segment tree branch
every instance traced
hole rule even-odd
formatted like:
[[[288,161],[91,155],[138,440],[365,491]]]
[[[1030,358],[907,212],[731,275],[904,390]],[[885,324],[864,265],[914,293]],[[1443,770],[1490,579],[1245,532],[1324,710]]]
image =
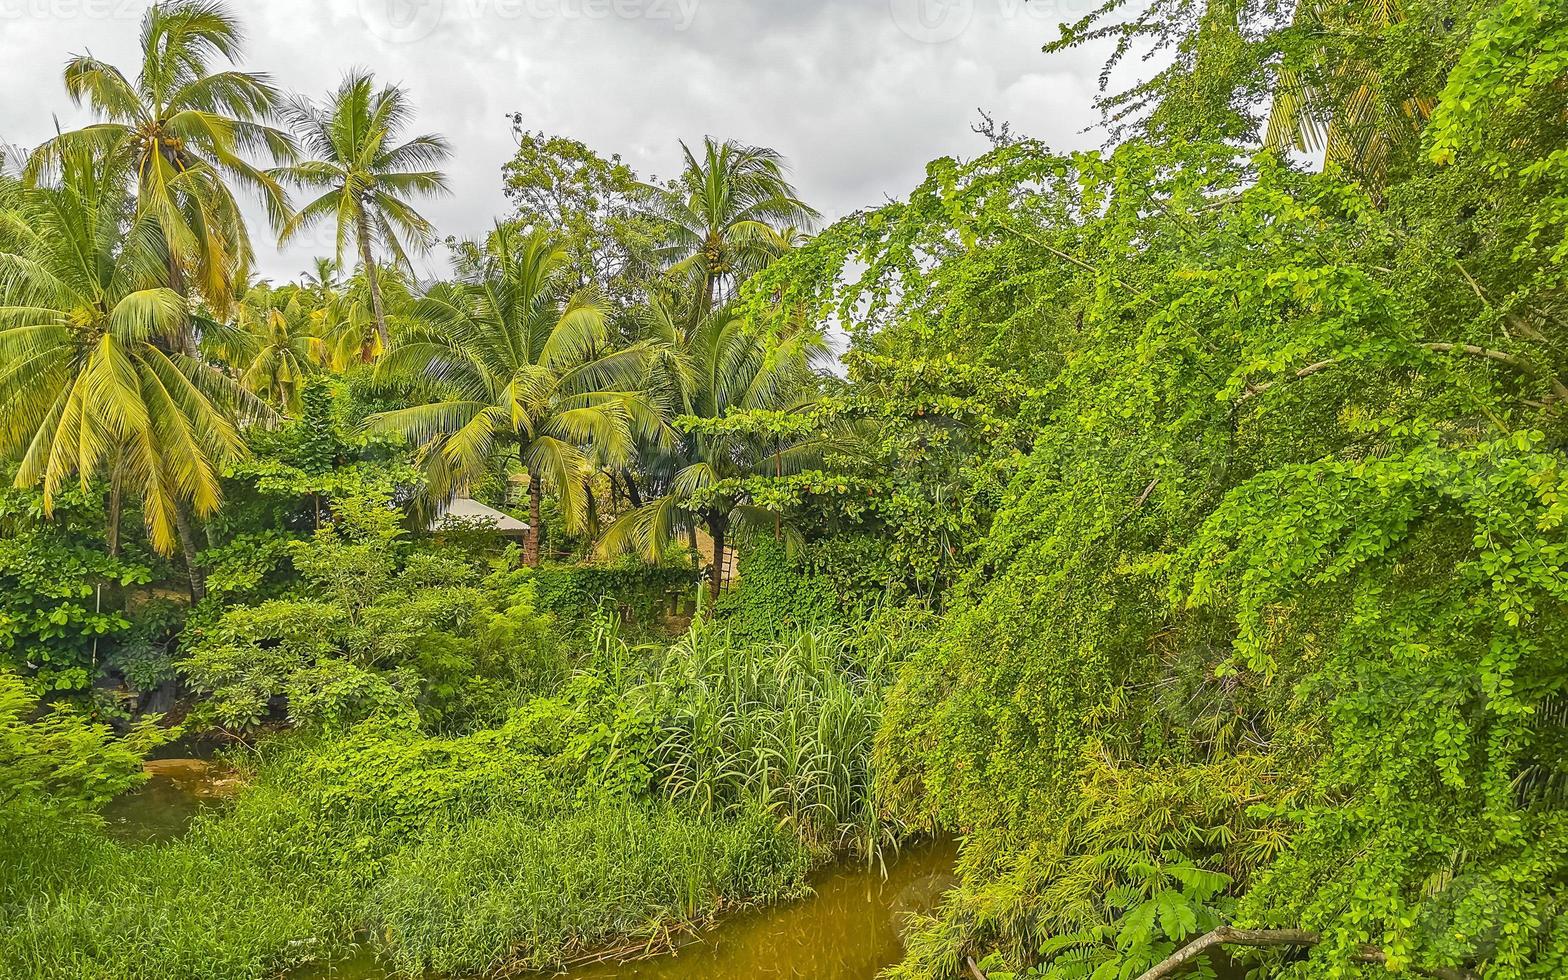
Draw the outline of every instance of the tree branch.
[[[1225,926],[1208,933],[1182,948],[1143,974],[1138,980],[1158,980],[1174,975],[1180,968],[1216,946],[1242,946],[1254,948],[1312,946],[1321,943],[1321,934],[1305,930],[1293,929],[1267,930],[1246,930]]]
[[[1552,401],[1568,401],[1568,386],[1555,376],[1543,373],[1527,362],[1510,353],[1476,345],[1440,342],[1419,343],[1420,348],[1437,353],[1456,352],[1489,359],[1508,366],[1521,373],[1547,381],[1553,389]],[[1328,369],[1339,364],[1338,359],[1330,359],[1301,368],[1294,373],[1292,380],[1299,380]],[[1245,402],[1265,392],[1274,386],[1277,382],[1265,382],[1249,387],[1238,401]]]
[[[1207,951],[1218,946],[1236,946],[1252,948],[1269,948],[1315,946],[1322,942],[1321,934],[1310,930],[1294,929],[1242,929],[1224,926],[1198,938],[1140,976],[1137,980],[1164,980]],[[1443,967],[1430,970],[1415,969],[1414,972],[1442,980],[1475,980],[1474,975],[1465,970]],[[1388,958],[1383,950],[1370,946],[1362,946],[1351,958],[1358,963],[1385,964]]]

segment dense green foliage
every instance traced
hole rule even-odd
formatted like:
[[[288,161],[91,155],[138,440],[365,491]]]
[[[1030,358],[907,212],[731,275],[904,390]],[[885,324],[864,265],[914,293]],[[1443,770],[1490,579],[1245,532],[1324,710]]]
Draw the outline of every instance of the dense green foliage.
[[[918,833],[961,837],[958,887],[910,935],[898,980],[991,976],[1135,980],[1211,942],[1255,978],[1554,978],[1568,970],[1567,498],[1568,398],[1568,15],[1544,0],[1412,0],[1394,5],[1114,0],[1065,28],[1050,50],[1114,38],[1117,61],[1152,44],[1159,71],[1101,99],[1117,140],[1100,151],[1062,154],[989,122],[990,153],[934,162],[913,192],[820,230],[775,151],[709,139],[663,184],[577,141],[522,130],[503,179],[515,210],[480,242],[451,241],[452,282],[407,282],[402,252],[432,235],[403,197],[441,190],[442,138],[398,142],[412,103],[355,73],[327,104],[282,113],[315,162],[268,124],[286,103],[259,75],[209,73],[210,61],[237,58],[237,25],[219,5],[185,0],[153,8],[138,82],[86,57],[72,60],[66,85],[110,125],[60,136],[0,185],[0,441],[17,483],[0,502],[0,972],[27,977],[251,977],[344,956],[360,941],[403,975],[543,968],[801,893],[809,868],[846,853],[870,861]],[[232,740],[245,791],[176,841],[117,844],[91,812],[134,784],[156,713]],[[333,216],[361,254],[351,275],[327,260],[298,284],[251,284],[235,188],[260,192],[284,232]],[[443,518],[464,497],[528,518],[520,549],[487,525]],[[326,193],[296,212],[278,181]],[[181,105],[230,121],[195,132]],[[1321,167],[1284,150],[1322,149]],[[830,324],[850,340],[831,358]]]
[[[243,797],[226,811],[202,817],[186,837],[153,849],[108,843],[89,828],[56,821],[49,836],[34,822],[8,827],[4,858],[23,878],[9,883],[0,963],[17,976],[235,977],[346,954],[355,935],[371,935],[379,955],[407,970],[480,971],[506,965],[550,966],[633,936],[657,945],[676,927],[700,924],[722,911],[796,895],[809,868],[841,846],[871,854],[897,836],[876,821],[869,753],[897,649],[882,631],[810,631],[774,645],[739,645],[717,627],[701,627],[655,660],[625,644],[606,619],[579,673],[547,696],[521,702],[499,726],[457,735],[429,735],[399,705],[322,739],[268,741]],[[113,793],[106,774],[83,783]],[[113,764],[136,758],[121,748]]]

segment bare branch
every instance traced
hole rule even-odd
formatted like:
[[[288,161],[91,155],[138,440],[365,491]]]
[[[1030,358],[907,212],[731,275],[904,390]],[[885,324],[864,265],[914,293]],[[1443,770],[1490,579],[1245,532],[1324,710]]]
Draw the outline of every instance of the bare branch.
[[[1306,947],[1319,945],[1322,941],[1321,933],[1299,929],[1241,929],[1225,926],[1198,938],[1140,976],[1137,980],[1162,980],[1173,975],[1184,966],[1211,949],[1222,946],[1234,946],[1256,948]],[[1411,971],[1441,980],[1476,980],[1469,971],[1445,967],[1431,970],[1416,969]],[[1364,945],[1352,957],[1357,963],[1386,964],[1388,958],[1382,949]]]

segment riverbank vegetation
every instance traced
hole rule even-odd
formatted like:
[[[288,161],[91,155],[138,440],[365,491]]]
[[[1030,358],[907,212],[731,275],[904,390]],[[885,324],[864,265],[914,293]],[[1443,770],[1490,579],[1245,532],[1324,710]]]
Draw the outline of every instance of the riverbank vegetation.
[[[0,176],[0,442],[12,486],[0,500],[0,974],[30,977],[256,977],[373,951],[391,974],[473,976],[559,966],[607,949],[657,950],[726,912],[801,895],[810,870],[838,857],[874,863],[920,835],[960,837],[959,882],[936,913],[913,924],[896,980],[1021,977],[1152,980],[1225,962],[1258,978],[1554,978],[1568,964],[1568,695],[1563,475],[1568,397],[1568,14],[1540,0],[1410,0],[1395,7],[1163,0],[1132,10],[1112,3],[1064,29],[1051,52],[1103,37],[1158,51],[1159,72],[1101,100],[1115,139],[1101,151],[1060,154],[988,118],[989,153],[934,162],[910,195],[828,223],[797,192],[779,153],[715,138],[686,146],[677,178],[647,183],[618,156],[522,127],[502,177],[512,209],[477,241],[441,241],[417,208],[445,188],[446,140],[413,133],[418,97],[356,72],[322,102],[287,95],[241,62],[237,21],[206,0],[178,0],[147,14],[139,69],[73,58],[63,80],[103,123],[56,137]],[[105,834],[95,811],[139,782],[139,759],[174,737],[218,739],[247,788],[166,844],[124,844]],[[240,199],[260,200],[279,237],[329,226],[335,247],[295,283],[257,283]],[[448,512],[456,501],[522,522],[520,539]],[[446,252],[451,276],[422,282],[408,256]]]

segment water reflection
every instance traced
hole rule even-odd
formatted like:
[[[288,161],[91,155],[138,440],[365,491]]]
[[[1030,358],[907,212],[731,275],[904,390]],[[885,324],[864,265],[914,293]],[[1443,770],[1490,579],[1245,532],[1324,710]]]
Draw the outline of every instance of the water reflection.
[[[234,794],[241,786],[237,777],[207,761],[195,759],[150,760],[145,764],[150,778],[141,787],[110,802],[102,812],[110,833],[123,840],[136,843],[157,843],[173,839],[183,834],[197,815],[220,804]]]
[[[571,980],[728,980],[735,978],[814,978],[818,980],[869,980],[902,956],[901,934],[910,913],[930,912],[953,882],[954,847],[944,844],[912,848],[889,864],[886,880],[878,870],[855,866],[836,868],[815,880],[816,895],[805,901],[736,918],[675,955],[633,963],[596,966],[568,974]]]

